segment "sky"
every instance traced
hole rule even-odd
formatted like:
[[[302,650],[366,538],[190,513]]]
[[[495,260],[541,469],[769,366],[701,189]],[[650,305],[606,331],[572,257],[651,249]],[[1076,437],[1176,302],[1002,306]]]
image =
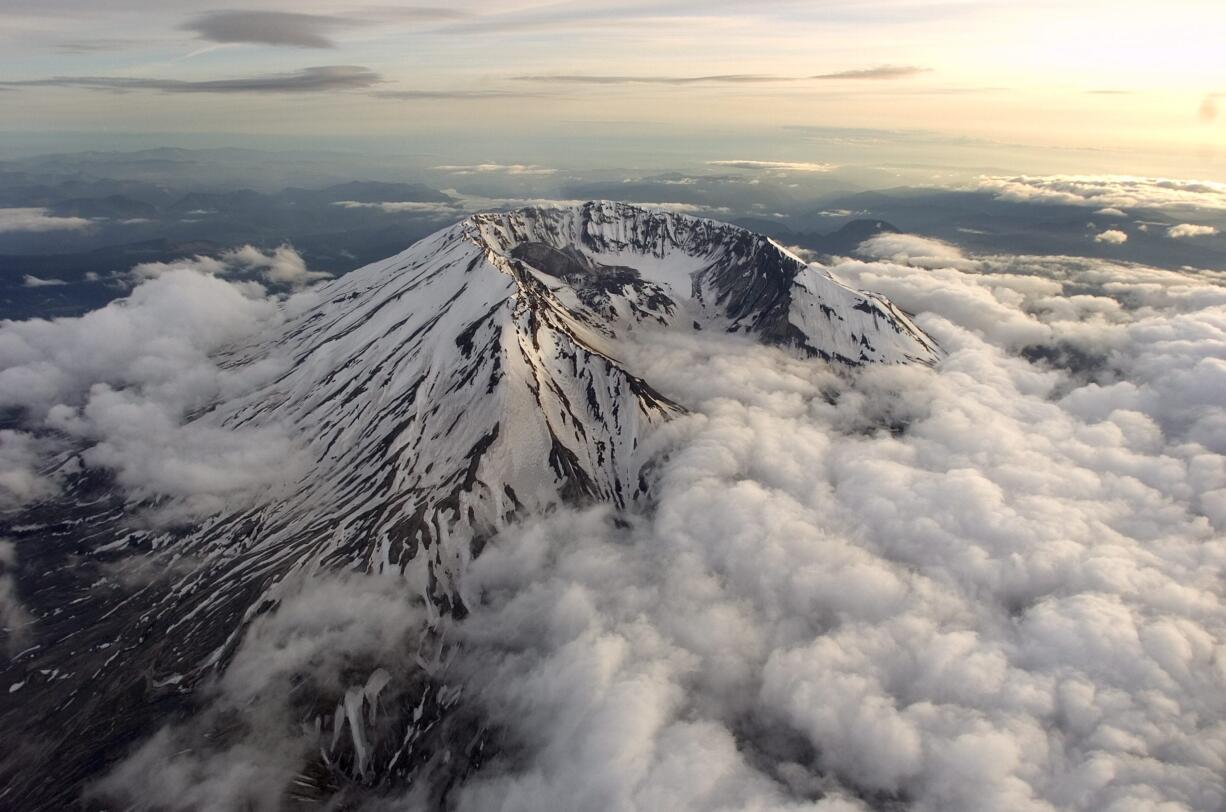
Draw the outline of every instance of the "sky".
[[[831,2],[671,0],[660,2],[476,2],[431,6],[343,0],[307,4],[258,0],[241,10],[193,0],[149,4],[135,0],[0,0],[0,126],[5,136],[83,132],[97,139],[144,134],[225,141],[227,137],[321,144],[469,144],[474,152],[540,149],[543,140],[631,141],[640,155],[681,144],[746,139],[764,154],[734,157],[820,160],[840,144],[803,137],[803,128],[927,132],[941,142],[930,161],[968,162],[967,145],[985,145],[999,152],[1011,171],[1071,171],[1075,162],[1098,171],[1151,172],[1220,179],[1226,174],[1226,64],[1218,41],[1226,23],[1226,6],[1212,0],[1005,3],[988,0]]]

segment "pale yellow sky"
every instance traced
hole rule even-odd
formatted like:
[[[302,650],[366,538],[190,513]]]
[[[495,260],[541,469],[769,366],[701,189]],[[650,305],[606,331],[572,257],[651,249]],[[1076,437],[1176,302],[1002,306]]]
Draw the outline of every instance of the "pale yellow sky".
[[[519,137],[554,130],[559,122],[587,121],[640,126],[643,133],[815,126],[923,130],[1010,144],[1110,151],[1164,154],[1218,171],[1226,148],[1226,81],[1226,3],[1195,0],[1168,2],[1026,2],[874,0],[862,3],[764,1],[760,2],[522,3],[479,2],[445,8],[406,4],[261,2],[241,13],[194,0],[150,4],[133,0],[67,0],[55,3],[3,0],[0,5],[0,127],[6,130],[42,130],[435,136],[481,128]]]

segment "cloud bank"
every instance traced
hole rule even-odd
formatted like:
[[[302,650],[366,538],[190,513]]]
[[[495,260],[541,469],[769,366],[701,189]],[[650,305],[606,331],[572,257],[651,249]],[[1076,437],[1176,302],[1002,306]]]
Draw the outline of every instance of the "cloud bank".
[[[90,227],[94,224],[88,219],[77,217],[64,217],[49,215],[46,208],[0,208],[0,233],[11,232],[39,232],[63,230],[82,230]]]
[[[631,84],[684,85],[699,84],[750,84],[798,81],[798,77],[793,77],[762,74],[732,74],[689,76],[657,75],[603,75],[581,74],[550,74],[548,75],[523,75],[511,77],[515,81],[556,83],[561,84],[587,84],[608,85]]]
[[[707,162],[708,165],[747,170],[771,170],[789,172],[819,173],[832,171],[837,168],[834,164],[814,162],[766,161],[758,160],[716,160]]]
[[[29,274],[23,275],[22,285],[25,287],[37,288],[42,287],[50,287],[63,286],[68,283],[62,279],[50,278],[41,278]]]
[[[203,40],[220,43],[251,43],[308,48],[332,48],[336,45],[328,35],[332,32],[359,24],[356,20],[333,16],[273,11],[226,10],[206,13],[196,17],[181,26],[182,29],[194,32]]]
[[[443,165],[432,167],[437,171],[463,175],[474,174],[486,174],[495,173],[511,175],[545,175],[554,174],[559,170],[532,164],[515,164],[481,163],[479,164],[455,165]]]
[[[249,244],[223,252],[219,257],[198,256],[165,262],[150,262],[137,264],[129,272],[128,276],[137,281],[159,277],[171,271],[188,270],[207,275],[223,275],[246,271],[256,273],[263,281],[277,286],[296,289],[329,277],[328,273],[309,270],[300,254],[290,246],[282,245],[268,253]]]
[[[1184,223],[1176,225],[1167,229],[1167,236],[1173,239],[1181,239],[1193,237],[1212,236],[1219,234],[1219,230],[1216,227]]]
[[[847,70],[817,75],[811,78],[828,80],[833,79],[875,80],[884,80],[908,78],[930,71],[932,69],[913,66],[890,66],[886,65],[872,68]]]
[[[197,258],[179,263],[137,265],[132,275],[141,281],[127,297],[78,318],[0,322],[0,408],[19,411],[21,430],[0,432],[0,501],[14,506],[53,496],[62,477],[82,467],[110,471],[135,501],[163,500],[158,512],[165,519],[211,512],[232,501],[250,501],[261,487],[275,489],[296,476],[296,448],[285,428],[232,429],[191,418],[213,402],[242,393],[280,372],[285,359],[271,358],[253,366],[229,368],[222,355],[283,318],[284,308],[304,305],[312,293],[282,303],[254,282],[228,282],[214,274],[230,267],[215,259]],[[280,249],[268,256],[246,246],[228,257],[293,288],[312,278],[292,249]]]
[[[853,285],[880,292],[913,314],[948,352],[937,368],[871,366],[849,375],[731,336],[646,332],[620,349],[631,368],[691,410],[652,436],[642,454],[655,459],[651,502],[617,517],[606,507],[561,510],[506,527],[473,562],[460,586],[470,615],[436,630],[452,653],[436,660],[421,648],[422,610],[384,577],[307,578],[281,608],[254,623],[199,724],[167,728],[107,780],[108,794],[128,799],[224,798],[228,804],[270,809],[318,743],[285,698],[302,677],[329,686],[353,732],[397,706],[387,696],[410,697],[421,672],[446,681],[462,712],[475,714],[499,742],[448,796],[460,810],[695,809],[871,810],[1219,809],[1226,801],[1226,368],[1226,296],[1219,273],[1181,273],[1086,258],[963,255],[955,246],[910,235],[881,235],[826,270]],[[219,713],[236,714],[249,732],[230,744],[192,745]],[[423,787],[400,799],[372,798],[367,808],[423,805]]]
[[[76,87],[91,90],[118,92],[144,90],[168,93],[301,93],[328,92],[369,88],[383,81],[380,75],[366,67],[349,65],[334,65],[303,68],[296,71],[217,80],[186,80],[159,78],[101,76],[63,76],[41,79],[0,82],[0,87]]]
[[[1226,184],[1216,182],[1128,176],[1055,175],[1051,176],[984,177],[978,180],[973,188],[994,193],[999,199],[1022,202],[1131,209],[1135,208],[1226,210]]]

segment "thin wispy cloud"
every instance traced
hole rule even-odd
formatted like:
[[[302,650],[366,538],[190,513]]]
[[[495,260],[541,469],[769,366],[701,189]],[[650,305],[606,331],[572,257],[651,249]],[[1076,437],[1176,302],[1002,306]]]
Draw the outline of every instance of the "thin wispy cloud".
[[[506,99],[538,97],[545,94],[533,92],[523,92],[499,90],[441,90],[419,89],[406,89],[404,90],[393,90],[377,91],[371,94],[380,98],[403,100],[473,100]]]
[[[466,19],[472,16],[469,12],[453,8],[417,6],[409,7],[403,7],[388,5],[364,7],[361,13],[363,17],[378,20],[423,22],[450,21]]]
[[[854,79],[883,80],[907,78],[928,72],[932,69],[912,66],[881,66],[873,68],[851,70],[808,76],[792,76],[754,73],[695,75],[690,76],[666,75],[578,74],[538,74],[518,75],[510,78],[515,81],[567,84],[615,85],[624,84],[653,84],[666,85],[788,83],[812,80]]]
[[[383,77],[366,67],[347,65],[305,67],[292,72],[213,80],[183,80],[163,78],[101,76],[62,76],[39,79],[0,82],[1,87],[73,87],[91,90],[121,92],[146,90],[167,93],[301,93],[363,89],[383,82]]]
[[[543,175],[557,173],[556,169],[530,164],[514,164],[483,163],[479,164],[459,165],[445,165],[435,166],[434,170],[456,174],[481,174],[498,173],[512,175]]]
[[[514,81],[537,82],[548,82],[564,84],[596,84],[600,85],[639,84],[681,85],[711,83],[722,83],[739,84],[798,81],[799,77],[794,77],[759,74],[732,74],[689,76],[651,75],[599,75],[577,74],[541,74],[539,75],[524,75],[511,77]]]
[[[63,53],[81,54],[100,53],[113,51],[124,50],[141,45],[141,41],[132,39],[103,39],[81,39],[63,42],[55,47],[56,51]]]
[[[706,162],[708,165],[729,168],[760,171],[781,171],[817,173],[831,171],[836,168],[835,164],[812,162],[769,161],[755,160],[714,160]]]
[[[23,278],[23,286],[32,288],[43,287],[64,286],[68,283],[61,279],[49,278],[40,278],[26,273]]]
[[[1110,207],[1122,210],[1145,208],[1172,210],[1188,209],[1195,210],[1226,211],[1226,184],[1212,181],[1118,175],[1073,175],[1027,176],[1012,177],[981,177],[969,188],[994,194],[999,199],[1016,202],[1093,207],[1097,208]]]
[[[373,202],[345,200],[333,202],[333,205],[348,209],[376,209],[386,213],[452,214],[462,211],[457,205],[443,202],[399,201]]]
[[[930,68],[911,66],[893,66],[885,65],[871,68],[847,70],[816,75],[810,78],[823,80],[844,79],[884,80],[907,78],[932,71]]]
[[[94,225],[90,220],[79,217],[63,217],[50,215],[47,209],[35,207],[19,207],[17,208],[0,208],[0,233],[15,232],[42,232],[86,229]]]

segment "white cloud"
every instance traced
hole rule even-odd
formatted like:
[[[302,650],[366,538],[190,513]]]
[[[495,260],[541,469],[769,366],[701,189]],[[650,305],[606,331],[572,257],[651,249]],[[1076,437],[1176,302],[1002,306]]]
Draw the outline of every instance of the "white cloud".
[[[1096,235],[1093,239],[1097,242],[1103,242],[1116,245],[1124,243],[1128,240],[1128,236],[1126,232],[1116,229],[1108,229]]]
[[[920,316],[951,353],[940,369],[874,368],[828,403],[832,380],[820,369],[744,343],[656,337],[642,351],[648,380],[669,381],[665,393],[697,408],[693,417],[672,425],[655,511],[627,532],[614,529],[599,512],[546,520],[506,535],[473,564],[467,588],[487,598],[457,631],[471,652],[461,659],[488,714],[526,741],[527,764],[480,772],[462,790],[460,808],[562,809],[571,808],[683,808],[800,807],[790,786],[820,786],[845,808],[864,809],[863,794],[902,794],[918,809],[1096,809],[1167,802],[1212,810],[1226,795],[1218,769],[1223,732],[1198,720],[1222,715],[1222,672],[1212,665],[1226,621],[1217,574],[1225,553],[1191,493],[1219,494],[1226,478],[1220,458],[1124,407],[1086,419],[1051,396],[1066,382],[929,312]],[[871,429],[885,418],[908,425],[901,436]],[[711,751],[709,761],[667,754]]]
[[[881,233],[863,242],[856,250],[856,254],[873,259],[883,259],[919,267],[935,268],[950,267],[961,268],[970,270],[978,265],[975,261],[966,259],[957,246],[938,240],[905,233]]]
[[[454,214],[515,207],[531,207],[560,208],[581,206],[588,201],[551,198],[535,198],[513,197],[500,198],[469,194],[453,189],[445,189],[444,193],[456,199],[456,209],[448,210]],[[677,213],[703,216],[724,215],[732,213],[730,208],[689,203],[663,201],[665,202],[635,202],[634,205],[649,209],[656,209]]]
[[[770,161],[753,160],[717,160],[706,162],[709,165],[727,168],[789,172],[818,173],[830,172],[838,167],[834,164],[813,162]]]
[[[0,627],[6,634],[5,654],[11,657],[19,652],[18,647],[24,645],[26,638],[25,631],[31,617],[20,600],[16,580],[11,571],[17,565],[17,556],[16,545],[8,539],[0,538]],[[0,437],[0,456],[3,452],[3,439]],[[0,489],[5,485],[0,482]]]
[[[558,170],[537,165],[527,164],[512,164],[482,163],[480,164],[456,165],[447,165],[435,166],[434,170],[456,174],[475,174],[498,173],[513,175],[544,175],[555,174]]]
[[[1213,236],[1218,234],[1219,230],[1215,227],[1192,224],[1178,224],[1167,229],[1167,236],[1173,239],[1178,239],[1202,236]]]
[[[54,494],[57,488],[51,478],[44,474],[46,447],[34,437],[19,431],[5,429],[0,431],[0,509],[9,509]]]
[[[165,271],[136,287],[130,296],[78,318],[0,322],[0,407],[20,409],[25,415],[22,431],[5,437],[4,447],[20,449],[51,443],[62,449],[83,447],[79,458],[84,464],[113,470],[135,498],[171,496],[180,501],[172,509],[193,512],[216,510],[223,499],[251,499],[254,488],[282,483],[294,475],[293,445],[281,429],[228,430],[187,416],[217,400],[232,396],[280,371],[282,362],[275,357],[254,366],[230,369],[218,364],[211,355],[232,343],[252,336],[283,318],[279,302],[265,297],[259,286],[234,284],[184,267]],[[13,502],[46,497],[48,481],[30,462],[19,464],[6,451],[0,477]]]
[[[427,673],[451,685],[455,714],[472,714],[491,735],[480,766],[450,788],[459,810],[682,809],[869,810],[898,797],[914,810],[1220,809],[1226,801],[1226,584],[1226,297],[1218,276],[1082,258],[965,255],[949,244],[892,234],[868,253],[826,269],[843,280],[888,294],[940,342],[948,355],[937,367],[875,366],[845,374],[735,336],[645,330],[618,348],[629,368],[690,410],[646,439],[641,454],[654,459],[652,502],[615,517],[610,508],[562,509],[502,528],[467,569],[459,587],[470,615],[432,627],[395,577],[317,574],[286,585],[281,606],[255,620],[196,722],[160,733],[106,781],[110,794],[163,805],[217,797],[223,805],[271,805],[305,760],[329,745],[291,713],[288,686],[307,682],[338,702],[338,730],[365,742],[361,719],[419,705],[413,681]],[[221,744],[197,737],[224,717],[242,721],[235,741]],[[401,806],[425,807],[416,785]]]
[[[383,202],[339,201],[332,204],[350,209],[361,208],[377,209],[389,213],[418,213],[448,215],[456,215],[462,212],[453,204],[437,202],[403,201]]]
[[[223,259],[233,264],[246,268],[259,270],[265,279],[274,284],[297,288],[331,277],[328,273],[308,270],[302,257],[292,247],[284,245],[266,253],[249,245],[224,253]]]
[[[129,276],[138,281],[156,278],[171,271],[185,270],[208,275],[223,275],[233,270],[228,264],[216,258],[198,255],[190,258],[182,258],[165,262],[152,262],[140,263],[132,267],[129,272]]]
[[[80,230],[88,228],[94,224],[90,220],[77,217],[62,217],[49,215],[46,208],[0,208],[0,233],[25,231],[34,232],[65,230]]]
[[[1226,184],[1216,182],[1114,175],[1095,176],[1079,175],[1056,175],[1051,176],[981,177],[972,188],[995,193],[998,198],[1012,201],[1087,206],[1099,209],[1130,209],[1134,208],[1226,210]]]
[[[239,270],[258,271],[265,281],[274,285],[296,289],[331,276],[327,273],[308,270],[302,256],[290,246],[283,245],[270,252],[265,252],[249,244],[224,252],[217,258],[199,255],[166,262],[151,262],[138,264],[131,269],[130,276],[137,280],[156,278],[170,271],[185,270],[208,275],[225,275]]]
[[[40,278],[29,274],[23,275],[23,287],[33,287],[31,288],[42,287],[62,286],[68,283],[60,279],[48,279]]]

